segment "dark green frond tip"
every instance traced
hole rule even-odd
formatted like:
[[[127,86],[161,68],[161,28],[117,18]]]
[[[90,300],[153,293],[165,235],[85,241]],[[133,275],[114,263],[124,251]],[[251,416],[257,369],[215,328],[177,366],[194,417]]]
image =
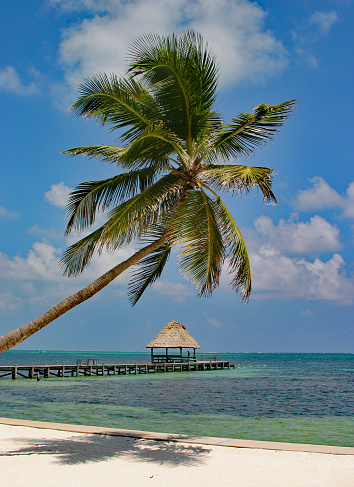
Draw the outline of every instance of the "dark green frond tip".
[[[253,113],[257,114],[259,117],[272,116],[276,121],[276,117],[280,117],[279,122],[285,118],[290,116],[296,107],[296,99],[292,99],[288,101],[274,106],[266,104],[261,104],[257,106],[253,109]]]
[[[102,227],[85,237],[66,249],[59,263],[65,275],[70,277],[79,275],[85,268],[88,265],[97,249],[101,249],[102,245],[101,238],[104,228]]]
[[[231,191],[237,194],[247,193],[252,189],[260,190],[263,194],[263,198],[266,203],[275,205],[277,202],[271,188],[272,184],[272,179],[275,172],[271,169],[262,167],[258,167],[235,165],[210,165],[200,172],[200,181],[206,183],[216,190]]]
[[[132,276],[129,285],[128,297],[133,307],[136,304],[146,289],[160,277],[171,252],[171,246],[167,241],[166,243],[151,253],[137,264],[137,270]]]

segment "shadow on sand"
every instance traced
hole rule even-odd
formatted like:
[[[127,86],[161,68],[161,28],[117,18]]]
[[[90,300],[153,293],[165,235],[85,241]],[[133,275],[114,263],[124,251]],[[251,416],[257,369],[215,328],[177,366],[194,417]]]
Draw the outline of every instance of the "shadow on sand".
[[[121,456],[129,457],[129,460],[152,462],[169,466],[195,466],[204,463],[205,458],[211,450],[204,447],[161,441],[131,438],[130,437],[97,435],[86,435],[82,436],[74,436],[64,439],[35,439],[21,438],[17,440],[21,445],[19,449],[0,453],[0,457],[7,456],[36,455],[54,455],[59,463],[66,465],[70,465],[104,461],[108,459]]]

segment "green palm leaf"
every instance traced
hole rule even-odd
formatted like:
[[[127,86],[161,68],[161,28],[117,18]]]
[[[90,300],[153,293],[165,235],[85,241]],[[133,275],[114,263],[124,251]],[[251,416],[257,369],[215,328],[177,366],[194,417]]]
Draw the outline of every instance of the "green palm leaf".
[[[120,161],[123,167],[134,169],[145,166],[155,165],[166,160],[169,156],[176,154],[181,162],[185,160],[185,153],[183,148],[182,141],[178,138],[161,124],[151,127],[150,127],[143,132],[133,141],[122,155]]]
[[[147,232],[150,226],[159,222],[175,203],[183,189],[179,176],[173,174],[169,174],[164,176],[152,185],[132,198],[110,211],[108,215],[109,219],[105,225],[105,230],[101,237],[102,242],[108,247],[115,250],[123,245],[130,243],[134,239],[139,238]]]
[[[109,212],[107,222],[97,230],[77,242],[66,250],[61,261],[66,275],[72,276],[81,273],[91,260],[95,252],[100,253],[104,250],[116,250],[147,233],[151,227],[162,221],[164,216],[175,204],[179,197],[179,192],[183,190],[179,177],[173,174],[168,174],[146,189],[127,201],[121,204]]]
[[[191,283],[195,285],[200,295],[210,296],[214,288],[218,285],[221,269],[224,259],[225,251],[223,243],[223,237],[220,232],[215,212],[214,203],[203,191],[198,190],[194,190],[187,193],[185,199],[180,205],[177,210],[170,227],[172,242],[182,248],[179,257],[179,268],[182,273]]]
[[[186,149],[190,156],[193,152],[193,140],[197,139],[200,132],[205,126],[210,114],[210,110],[215,99],[218,74],[214,58],[203,44],[201,36],[190,31],[179,38],[174,35],[163,37],[152,35],[143,36],[136,40],[130,50],[130,67],[128,72],[133,76],[142,76],[143,80],[153,87],[158,102],[163,108],[163,123],[169,128],[180,138],[186,141]]]
[[[236,118],[231,119],[233,123],[225,125],[222,129],[214,134],[213,139],[209,142],[209,147],[202,156],[201,159],[206,159],[211,162],[216,161],[220,158],[228,160],[231,157],[236,157],[243,154],[247,155],[254,151],[257,146],[263,145],[273,138],[283,124],[285,119],[289,117],[295,106],[295,100],[291,100],[275,106],[261,104],[254,109],[253,113],[242,113]]]
[[[170,161],[176,163],[178,162],[164,154],[174,152],[174,148],[170,145],[177,140],[172,135],[169,141],[167,136],[165,140],[165,145],[163,149],[154,149],[154,142],[159,142],[163,140],[163,135],[155,132],[154,134],[148,131],[143,133],[139,143],[135,141],[127,147],[109,146],[105,145],[101,146],[86,146],[74,148],[61,152],[69,156],[83,155],[84,157],[97,158],[105,162],[113,162],[117,166],[123,169],[129,169],[136,170],[143,166],[156,167],[163,166],[174,167]],[[184,157],[182,152],[181,162],[183,162]],[[142,152],[138,151],[142,145]],[[179,149],[176,145],[175,149],[178,151]],[[149,148],[149,139],[150,141],[150,151]]]
[[[94,224],[97,211],[103,211],[110,207],[130,198],[150,187],[154,182],[159,173],[165,170],[153,168],[146,168],[121,174],[105,180],[80,183],[70,194],[67,206],[68,223],[66,229],[66,234],[70,233],[73,229],[81,231]]]
[[[229,211],[220,198],[218,198],[214,204],[215,211],[222,232],[227,255],[229,259],[229,273],[232,277],[231,283],[236,292],[242,291],[243,296],[242,301],[248,301],[251,291],[251,267],[245,242],[238,227]]]
[[[208,184],[217,190],[230,191],[238,193],[248,192],[253,188],[257,188],[261,190],[264,196],[264,200],[268,203],[276,204],[276,199],[271,188],[274,171],[271,169],[263,167],[257,167],[238,165],[210,165],[199,173],[199,181]]]
[[[130,78],[120,79],[113,75],[109,77],[106,74],[102,73],[99,75],[86,79],[84,84],[79,86],[80,97],[72,107],[73,112],[82,117],[94,117],[103,124],[110,123],[112,130],[131,126],[130,128],[119,137],[124,141],[131,141],[149,126],[161,118],[160,109],[153,95],[137,81]]]
[[[137,266],[137,271],[132,276],[129,285],[129,290],[128,294],[130,302],[134,306],[138,301],[147,287],[156,281],[160,276],[169,257],[171,252],[171,246],[167,241],[166,243],[148,255],[148,256],[141,260]]]
[[[105,162],[114,162],[118,166],[123,166],[120,162],[123,155],[126,151],[126,147],[121,147],[109,145],[101,145],[97,146],[87,146],[77,147],[63,151],[62,153],[71,156],[82,155],[86,157],[93,158],[97,158]]]
[[[96,250],[99,249],[102,251],[102,246],[101,237],[104,230],[104,225],[98,229],[69,247],[64,251],[63,256],[60,261],[60,264],[63,269],[64,275],[71,276],[76,276],[80,274],[90,262]]]

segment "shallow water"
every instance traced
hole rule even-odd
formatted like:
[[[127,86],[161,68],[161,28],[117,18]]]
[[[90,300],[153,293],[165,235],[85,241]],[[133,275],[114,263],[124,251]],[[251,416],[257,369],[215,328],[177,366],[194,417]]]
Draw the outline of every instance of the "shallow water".
[[[34,380],[0,380],[0,416],[46,421],[61,422],[153,431],[237,438],[350,446],[354,446],[354,355],[348,354],[217,354],[217,358],[231,360],[235,365],[235,369],[219,371],[182,372],[141,375],[42,379],[38,382]],[[144,363],[149,361],[149,354],[142,353],[72,352],[45,352],[9,351],[0,355],[0,365],[11,364],[73,364],[78,359],[96,358],[99,363]]]

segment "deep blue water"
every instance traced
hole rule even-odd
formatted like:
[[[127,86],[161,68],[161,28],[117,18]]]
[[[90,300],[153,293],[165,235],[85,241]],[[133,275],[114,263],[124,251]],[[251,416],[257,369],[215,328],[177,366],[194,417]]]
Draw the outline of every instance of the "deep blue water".
[[[141,375],[42,379],[38,382],[34,380],[0,380],[0,416],[48,421],[108,426],[120,428],[238,438],[354,446],[354,354],[215,354],[219,359],[230,359],[235,365],[235,369],[219,371],[182,372]],[[151,356],[147,353],[93,352],[9,351],[0,354],[0,365],[43,364],[75,364],[78,359],[94,358],[100,363],[147,363]]]

